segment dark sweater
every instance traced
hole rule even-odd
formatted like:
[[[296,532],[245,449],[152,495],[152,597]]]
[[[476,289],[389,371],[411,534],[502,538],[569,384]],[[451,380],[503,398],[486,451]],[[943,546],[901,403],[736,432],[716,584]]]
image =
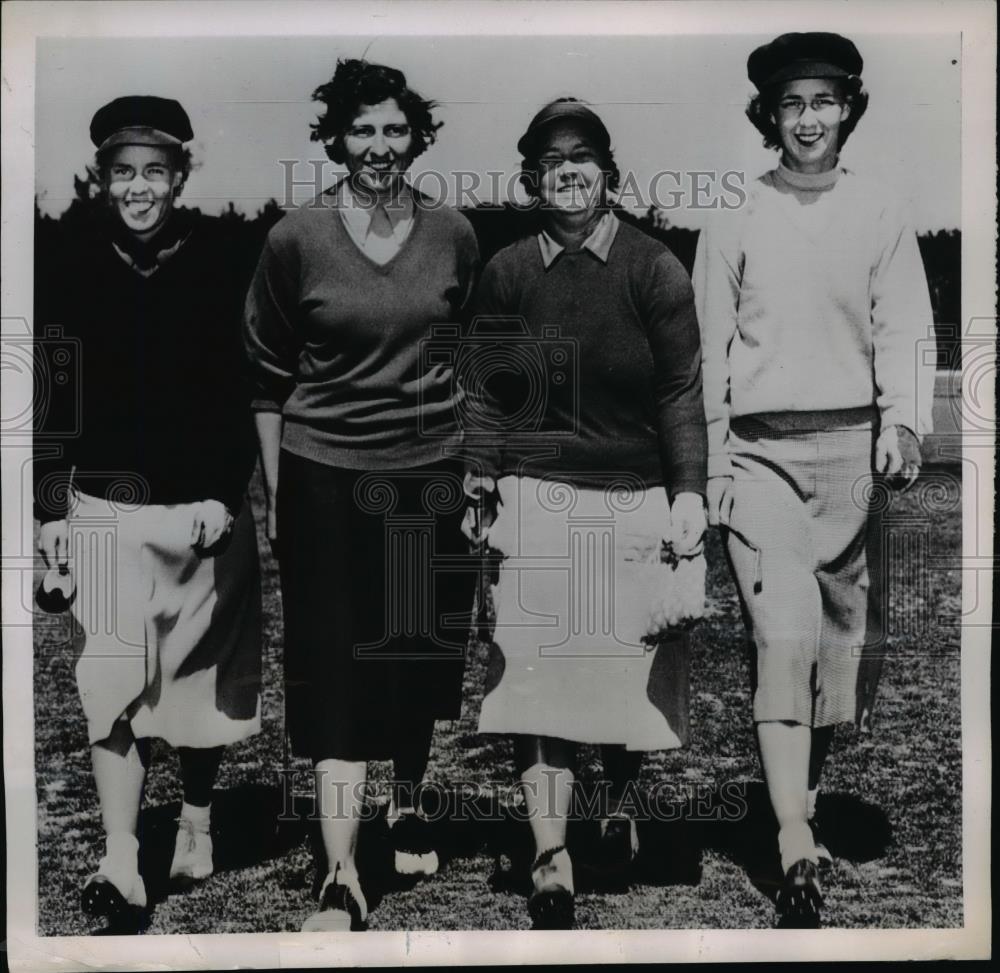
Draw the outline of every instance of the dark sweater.
[[[253,469],[256,453],[240,334],[241,308],[252,265],[232,244],[220,221],[178,211],[156,239],[174,251],[148,278],[141,275],[130,263],[148,264],[149,253],[133,249],[127,260],[112,246],[113,227],[103,219],[40,244],[36,256],[35,300],[36,376],[44,391],[35,414],[35,513],[42,522],[66,517],[66,486],[74,466],[73,484],[84,493],[131,503],[173,504],[216,498],[237,512]]]
[[[466,380],[471,408],[466,412],[478,414],[478,434],[470,429],[468,456],[488,474],[515,472],[545,478],[556,478],[582,486],[607,485],[619,474],[640,478],[645,486],[665,485],[671,497],[685,491],[704,493],[707,451],[700,362],[700,342],[690,279],[677,259],[663,245],[621,222],[605,263],[588,249],[560,253],[546,270],[536,236],[527,237],[498,253],[485,268],[477,294],[476,315],[465,355],[482,346],[484,368],[464,366],[461,374],[490,376],[482,383]],[[490,367],[490,355],[494,364],[506,360],[508,368]],[[491,437],[489,430],[503,427],[503,435]],[[523,328],[528,337],[515,336]]]
[[[244,336],[257,387],[254,409],[283,412],[283,448],[299,456],[347,469],[398,469],[427,465],[458,445],[460,433],[455,411],[459,398],[451,366],[460,314],[471,292],[478,263],[478,251],[471,225],[456,212],[417,196],[413,226],[399,253],[385,265],[374,264],[351,240],[336,209],[336,186],[289,214],[270,231],[247,301]]]

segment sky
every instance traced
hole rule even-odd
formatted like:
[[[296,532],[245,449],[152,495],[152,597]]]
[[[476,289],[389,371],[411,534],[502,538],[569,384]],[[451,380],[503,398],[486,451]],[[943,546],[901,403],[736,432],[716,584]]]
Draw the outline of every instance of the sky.
[[[624,200],[629,209],[643,209],[657,195],[675,225],[701,227],[706,211],[691,207],[691,172],[742,172],[748,180],[773,166],[777,154],[762,148],[760,137],[742,114],[752,88],[744,73],[748,52],[774,35],[451,37],[42,38],[38,41],[36,81],[36,189],[42,211],[56,216],[72,201],[73,174],[82,174],[93,153],[87,130],[94,111],[123,94],[155,94],[180,100],[192,118],[196,167],[184,192],[184,203],[214,214],[230,203],[251,216],[270,198],[286,201],[288,178],[306,184],[292,188],[293,203],[310,197],[316,172],[327,186],[340,171],[325,159],[322,146],[309,140],[309,125],[318,115],[310,93],[331,77],[338,57],[361,57],[403,69],[413,89],[441,104],[436,116],[445,122],[437,143],[414,164],[412,175],[422,189],[456,203],[457,172],[498,174],[482,180],[477,199],[502,202],[518,171],[517,139],[536,110],[551,98],[570,94],[587,100],[606,122],[622,173],[632,173],[638,192]],[[879,178],[908,203],[916,229],[923,231],[960,226],[960,35],[948,35],[852,35],[865,60],[864,80],[871,97],[869,109],[843,152],[844,164]]]

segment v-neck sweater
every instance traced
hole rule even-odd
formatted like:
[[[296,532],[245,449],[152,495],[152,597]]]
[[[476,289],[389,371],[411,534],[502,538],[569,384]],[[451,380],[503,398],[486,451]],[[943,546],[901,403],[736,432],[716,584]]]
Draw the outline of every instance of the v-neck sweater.
[[[693,277],[702,332],[705,401],[709,442],[709,476],[730,475],[727,449],[729,422],[732,417],[763,416],[772,425],[810,413],[852,410],[855,417],[866,410],[884,426],[905,425],[920,438],[931,430],[934,334],[928,288],[914,230],[886,188],[843,167],[819,174],[799,174],[780,166],[757,179],[742,210],[716,214],[701,234]]]
[[[35,333],[44,337],[37,352],[54,374],[46,404],[35,416],[35,512],[42,522],[66,518],[69,480],[82,493],[127,503],[176,504],[215,498],[238,511],[257,458],[240,335],[241,310],[254,259],[220,219],[178,212],[158,240],[172,241],[171,254],[149,277],[136,272],[103,218],[80,229],[65,229],[36,257]]]
[[[415,193],[414,226],[395,256],[381,266],[362,253],[352,240],[337,210],[337,186],[289,213],[269,232],[245,306],[244,339],[256,385],[255,410],[281,412],[283,420],[282,448],[301,457],[347,469],[407,469],[433,463],[462,441],[457,412],[461,398],[450,363],[463,308],[473,287],[479,252],[471,225],[462,215]]]

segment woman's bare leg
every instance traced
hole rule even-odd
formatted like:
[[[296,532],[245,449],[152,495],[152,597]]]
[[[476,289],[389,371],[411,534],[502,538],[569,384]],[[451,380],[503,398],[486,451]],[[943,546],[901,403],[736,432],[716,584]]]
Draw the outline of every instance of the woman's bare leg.
[[[756,725],[765,778],[771,802],[779,827],[779,847],[783,872],[787,872],[791,865],[802,859],[816,860],[816,853],[807,815],[807,798],[812,730],[806,725],[780,722],[763,722]]]

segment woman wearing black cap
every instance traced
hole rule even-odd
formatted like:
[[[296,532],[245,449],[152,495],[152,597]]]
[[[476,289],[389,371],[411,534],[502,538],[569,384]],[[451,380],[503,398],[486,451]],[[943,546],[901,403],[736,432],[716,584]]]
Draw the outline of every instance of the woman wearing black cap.
[[[137,822],[152,737],[159,737],[178,749],[184,798],[169,877],[185,884],[213,873],[210,815],[212,788],[224,747],[258,732],[260,724],[260,589],[255,530],[244,496],[255,459],[249,396],[242,383],[239,329],[242,296],[249,276],[215,222],[174,208],[190,169],[191,122],[177,101],[136,95],[117,99],[96,112],[91,125],[105,206],[56,253],[38,254],[35,311],[41,329],[57,326],[74,356],[79,382],[54,386],[49,408],[36,414],[35,510],[41,522],[39,547],[47,564],[73,566],[80,590],[73,604],[85,637],[75,670],[88,729],[107,852],[83,889],[83,910],[118,922],[146,906],[146,889],[137,864]]]
[[[839,164],[840,149],[864,113],[868,98],[861,85],[862,58],[852,42],[834,33],[785,34],[750,54],[747,73],[757,88],[746,115],[782,157],[777,168],[758,178],[741,213],[717,219],[702,235],[694,276],[703,336],[706,411],[709,431],[709,520],[726,530],[727,549],[755,652],[753,710],[764,773],[779,827],[778,840],[784,881],[776,897],[782,925],[816,925],[822,901],[817,867],[830,858],[817,833],[816,802],[821,771],[837,723],[854,723],[867,730],[883,647],[878,508],[883,491],[878,476],[907,487],[920,471],[919,438],[930,430],[930,398],[922,344],[932,332],[927,285],[913,230],[882,189]]]
[[[536,850],[529,907],[535,928],[564,928],[573,924],[573,865],[565,843],[578,743],[601,744],[607,783],[601,798],[600,868],[624,876],[638,849],[635,787],[643,751],[682,746],[688,735],[686,622],[703,614],[705,433],[698,334],[690,279],[667,248],[616,217],[607,200],[619,181],[606,127],[594,111],[575,99],[561,99],[542,108],[520,141],[523,186],[540,204],[541,231],[501,251],[485,268],[477,299],[476,340],[481,343],[483,384],[477,384],[474,356],[463,371],[479,430],[469,446],[469,492],[486,500],[490,544],[505,555],[495,593],[496,629],[479,729],[515,735],[515,755]],[[523,321],[526,332],[509,330],[510,321]]]
[[[283,218],[269,234],[247,302],[244,339],[258,386],[255,406],[269,500],[269,536],[278,542],[285,624],[286,716],[293,749],[314,763],[323,851],[319,909],[304,922],[303,931],[365,928],[368,912],[355,856],[370,759],[392,759],[394,778],[388,819],[396,871],[422,877],[437,871],[438,857],[415,793],[425,773],[436,718],[458,718],[475,577],[460,526],[465,507],[460,462],[453,457],[462,439],[455,411],[458,396],[447,356],[429,353],[437,324],[454,333],[475,277],[479,253],[471,226],[461,216],[418,193],[404,178],[408,167],[437,137],[432,104],[413,91],[399,70],[358,60],[339,61],[334,77],[313,94],[327,109],[312,130],[333,162],[347,165],[348,177]]]

